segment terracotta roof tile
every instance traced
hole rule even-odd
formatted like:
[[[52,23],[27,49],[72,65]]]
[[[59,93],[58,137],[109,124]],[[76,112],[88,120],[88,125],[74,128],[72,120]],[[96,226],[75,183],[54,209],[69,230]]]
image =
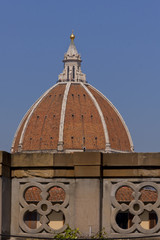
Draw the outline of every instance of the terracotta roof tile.
[[[118,189],[118,191],[116,193],[116,197],[117,201],[122,202],[129,202],[133,200],[135,198],[132,196],[133,190],[129,187],[125,186]],[[157,199],[158,198],[157,191],[156,191],[153,189],[144,189],[144,187],[141,191],[141,195],[139,199],[143,202],[155,202]]]
[[[63,189],[59,187],[54,187],[50,189],[49,192],[48,200],[52,202],[63,202],[65,198],[65,193]],[[42,198],[40,194],[41,194],[41,190],[37,187],[30,187],[30,189],[29,187],[25,193],[25,196],[24,197],[27,202],[37,202],[41,200],[42,200]]]

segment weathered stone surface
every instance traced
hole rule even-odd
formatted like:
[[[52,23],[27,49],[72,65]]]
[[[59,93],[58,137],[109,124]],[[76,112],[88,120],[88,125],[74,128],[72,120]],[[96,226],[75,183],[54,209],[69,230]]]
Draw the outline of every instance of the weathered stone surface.
[[[2,234],[10,234],[10,230],[11,214],[11,182],[10,178],[7,177],[3,177],[2,180],[2,194],[3,192],[2,197],[2,216],[1,214],[2,220]]]
[[[2,163],[4,165],[10,166],[11,162],[11,154],[7,152],[3,151],[0,151],[0,163]]]
[[[74,197],[75,201],[75,216],[74,214],[75,221],[75,225],[76,229],[78,227],[84,236],[88,236],[91,232],[91,234],[95,233],[99,231],[99,216],[100,212],[99,205],[99,180],[97,179],[76,179],[75,189],[75,193]]]
[[[23,177],[40,177],[49,178],[54,177],[54,170],[52,169],[27,169],[21,170],[17,169],[19,170],[12,170],[12,177],[22,178]]]
[[[132,177],[139,176],[140,172],[139,174],[138,169],[104,169],[103,172],[103,176],[106,177]]]
[[[53,154],[47,153],[28,153],[30,154],[24,153],[20,153],[22,154],[16,153],[18,154],[12,154],[11,163],[13,168],[14,167],[38,167],[53,166]]]
[[[74,165],[78,166],[81,165],[88,166],[95,165],[93,166],[97,165],[100,165],[101,163],[101,153],[99,152],[82,152],[76,153],[76,151],[73,155],[74,159]]]
[[[5,165],[2,165],[2,176],[5,177],[11,178],[10,177],[11,174],[10,173],[10,167]]]
[[[114,154],[107,153],[103,153],[103,166],[160,166],[160,153],[112,153]]]
[[[3,160],[11,155],[1,152],[0,172],[3,178],[7,175],[10,182],[10,170],[12,174],[12,200],[15,204],[12,204],[12,234],[19,234],[19,215],[16,213],[20,211],[19,202],[19,183],[23,184],[29,182],[50,183],[58,181],[67,185],[70,192],[69,197],[69,208],[70,210],[69,223],[72,228],[79,227],[82,233],[87,236],[90,232],[93,234],[98,232],[100,224],[101,226],[106,228],[108,236],[115,237],[112,233],[110,216],[111,212],[111,198],[113,193],[110,185],[112,181],[113,184],[123,181],[129,182],[134,184],[135,181],[142,182],[154,182],[156,178],[159,184],[160,166],[159,160],[160,158],[160,153],[117,153],[113,154],[109,153],[91,152],[62,153],[46,154],[37,153],[29,154],[13,154],[12,157],[11,168],[7,162],[9,160]],[[5,192],[7,195],[7,191],[11,192],[7,181],[3,181],[2,185]],[[0,201],[5,210],[6,204],[6,194],[1,195]],[[1,228],[5,217],[3,217],[0,222]],[[7,225],[2,229],[7,229]],[[4,214],[8,214],[7,210]],[[41,236],[41,232],[40,234],[35,236]],[[1,188],[1,194],[3,191]]]
[[[75,166],[75,177],[99,177],[100,175],[100,166]]]
[[[43,154],[39,153],[25,154],[26,153],[17,154],[13,154],[11,163],[12,169],[12,176],[19,177],[25,177],[29,176],[52,177],[100,177],[100,167],[102,161],[103,173],[104,177],[119,177],[123,176],[126,177],[131,176],[135,177],[138,176],[142,177],[149,176],[159,176],[160,160],[160,153],[114,153],[86,152],[77,152],[73,153],[59,153],[51,154],[47,153]],[[10,170],[5,169],[4,174],[5,174]],[[1,152],[1,160],[3,156],[3,152]],[[10,155],[5,154],[5,158]],[[30,168],[29,172],[26,168]],[[37,170],[38,166],[41,169]],[[55,171],[54,173],[53,168]],[[149,168],[152,167],[152,169]]]
[[[53,154],[53,165],[56,167],[60,167],[64,166],[68,167],[73,166],[74,153],[66,153],[68,154],[64,153],[60,153],[56,154]]]
[[[75,173],[74,170],[69,170],[71,169],[67,170],[69,169],[56,169],[55,172],[54,177],[75,177]]]
[[[160,175],[160,170],[158,169],[150,170],[152,169],[138,169],[132,168],[134,169],[104,169],[103,172],[103,176],[106,177],[159,177]]]

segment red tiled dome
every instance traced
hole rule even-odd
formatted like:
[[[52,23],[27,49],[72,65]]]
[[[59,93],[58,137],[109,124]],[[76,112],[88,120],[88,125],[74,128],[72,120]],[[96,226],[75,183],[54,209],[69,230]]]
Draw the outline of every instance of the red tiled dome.
[[[71,43],[67,52],[64,57],[64,68],[63,73],[60,74],[58,83],[52,87],[37,100],[35,104],[31,107],[22,120],[17,130],[12,146],[12,152],[52,151],[50,152],[65,151],[83,151],[84,149],[90,151],[104,151],[108,152],[119,151],[133,151],[133,143],[126,124],[117,110],[109,100],[105,97],[96,89],[86,82],[86,76],[81,71],[81,58],[74,44],[73,39],[71,39]]]
[[[50,89],[31,107],[21,122],[16,133],[12,148],[12,152],[35,151],[58,151],[58,145],[62,145],[62,150],[66,151],[69,150],[83,150],[84,148],[87,150],[100,150],[104,151],[106,150],[131,151],[133,146],[129,132],[125,123],[119,113],[109,100],[103,96],[103,95],[90,85],[86,83],[72,83],[58,83]],[[65,95],[68,86],[68,96]]]

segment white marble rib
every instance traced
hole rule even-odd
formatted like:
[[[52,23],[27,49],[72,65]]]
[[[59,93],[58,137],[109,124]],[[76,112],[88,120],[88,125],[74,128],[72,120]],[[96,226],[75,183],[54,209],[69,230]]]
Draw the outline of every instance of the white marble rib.
[[[31,106],[32,110],[31,109],[30,113],[24,125],[21,135],[19,143],[19,146],[22,147],[24,135],[25,132],[30,119],[34,111],[39,104],[42,100],[49,92],[50,91],[58,85],[60,83],[58,83],[56,84],[46,91],[37,101],[33,106],[32,108]]]
[[[29,112],[30,112],[36,103],[34,103],[24,116],[21,121],[19,125],[18,126],[18,127],[14,136],[14,138],[12,142],[11,151],[12,154],[14,146],[16,139],[16,138],[21,127],[24,121],[24,120]]]
[[[117,114],[119,117],[127,133],[130,144],[130,148],[132,152],[134,151],[134,147],[132,139],[128,128],[124,120],[119,112],[109,99],[102,94],[102,93],[92,86],[93,85],[87,84],[100,95],[106,100],[107,100],[107,101]]]
[[[101,109],[98,103],[93,95],[86,86],[82,83],[81,84],[91,98],[100,116],[104,132],[105,139],[106,143],[105,151],[108,152],[110,152],[110,145],[108,132],[106,122],[105,124],[105,120]]]
[[[63,98],[61,112],[60,122],[59,129],[59,136],[58,145],[61,145],[62,149],[63,147],[63,137],[64,125],[65,115],[66,109],[67,99],[71,83],[72,82],[68,82],[66,85],[66,87]]]

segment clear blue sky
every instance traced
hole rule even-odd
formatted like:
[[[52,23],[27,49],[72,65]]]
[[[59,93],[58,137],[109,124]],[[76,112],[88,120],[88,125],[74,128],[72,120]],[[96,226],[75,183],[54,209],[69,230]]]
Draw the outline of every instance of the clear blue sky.
[[[117,108],[126,122],[131,134],[135,147],[135,151],[148,152],[160,151],[160,0],[105,0],[101,1],[87,0],[76,1],[70,0],[57,1],[49,0],[0,0],[0,82],[1,86],[0,97],[0,149],[10,151],[11,143],[15,132],[21,119],[28,109],[37,99],[40,95],[57,81],[58,74],[62,72],[63,68],[62,60],[70,42],[69,37],[73,28],[76,36],[75,43],[83,59],[82,66],[82,70],[87,76],[87,81],[108,97]]]

